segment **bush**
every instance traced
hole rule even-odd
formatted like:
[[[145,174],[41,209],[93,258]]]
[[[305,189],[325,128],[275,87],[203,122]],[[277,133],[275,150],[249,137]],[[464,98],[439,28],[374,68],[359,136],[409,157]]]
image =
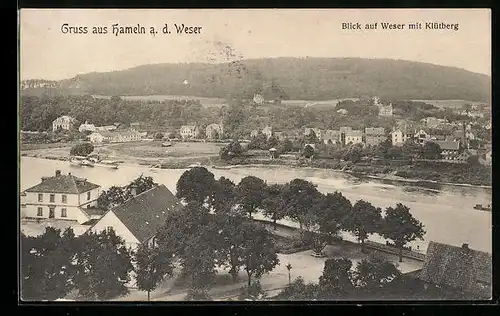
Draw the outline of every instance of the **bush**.
[[[264,290],[263,290],[259,281],[258,280],[253,282],[252,283],[249,287],[245,286],[240,289],[240,294],[238,298],[240,300],[250,299],[251,300],[261,300],[266,298],[266,294]]]
[[[93,152],[94,150],[94,146],[90,143],[80,143],[82,144],[78,144],[72,147],[70,151],[70,155],[75,156],[86,156]]]

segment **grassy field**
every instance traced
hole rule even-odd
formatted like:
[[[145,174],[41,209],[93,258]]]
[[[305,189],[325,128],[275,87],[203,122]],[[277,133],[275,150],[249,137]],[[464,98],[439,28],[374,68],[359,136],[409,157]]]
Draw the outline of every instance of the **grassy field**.
[[[107,147],[107,151],[111,150],[116,152],[116,156],[125,155],[138,158],[186,158],[214,156],[218,156],[220,148],[224,144],[216,143],[194,142],[191,143],[185,142],[174,143],[173,147],[162,147],[160,141],[152,141],[148,142],[139,142],[115,144],[110,145]]]

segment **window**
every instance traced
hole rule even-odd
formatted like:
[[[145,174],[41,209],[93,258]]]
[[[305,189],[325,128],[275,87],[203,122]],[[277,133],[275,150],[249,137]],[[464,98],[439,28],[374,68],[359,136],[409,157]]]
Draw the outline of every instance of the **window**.
[[[62,195],[62,203],[67,203],[67,195]]]
[[[90,200],[91,196],[91,192],[89,192],[91,191],[87,192],[87,200]]]
[[[55,194],[50,194],[49,202],[50,201],[52,203],[56,202],[55,201]]]
[[[43,202],[43,194],[38,194],[38,202]]]
[[[42,207],[38,207],[37,212],[37,216],[43,216],[43,208]]]
[[[66,208],[62,208],[61,211],[61,217],[67,217],[67,209]]]

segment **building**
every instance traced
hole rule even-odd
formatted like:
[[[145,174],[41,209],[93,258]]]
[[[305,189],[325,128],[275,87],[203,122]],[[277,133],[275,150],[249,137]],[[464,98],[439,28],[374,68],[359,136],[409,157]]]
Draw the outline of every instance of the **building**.
[[[252,130],[250,134],[250,137],[254,138],[255,136],[256,138],[259,133],[259,131],[257,130]]]
[[[82,133],[85,132],[92,132],[96,131],[96,128],[94,124],[88,124],[88,123],[86,120],[85,123],[80,125],[78,130]]]
[[[442,151],[441,152],[442,159],[449,160],[455,160],[458,156],[460,152],[460,142],[458,141],[432,141],[435,143],[439,145]]]
[[[103,131],[95,132],[89,135],[89,139],[92,143],[96,144],[105,143],[116,143],[127,142],[140,141],[142,138],[142,134],[134,130],[130,130],[126,131],[117,131],[107,132]]]
[[[424,143],[431,140],[431,135],[424,130],[422,129],[419,130],[419,131],[415,133],[414,137],[416,140],[418,144],[422,145],[426,144]]]
[[[182,139],[190,139],[199,137],[199,133],[200,134],[198,126],[194,125],[185,125],[180,127],[180,134]]]
[[[421,119],[421,123],[428,127],[435,128],[439,126],[441,124],[446,123],[446,120],[433,117],[428,117]]]
[[[314,134],[315,132],[316,137],[318,140],[322,140],[322,133],[320,129],[318,128],[305,128],[304,133],[305,136],[309,136],[313,130]]]
[[[422,268],[418,273],[418,279],[424,281],[427,286],[435,286],[444,290],[455,291],[461,292],[466,294],[467,298],[476,299],[490,299],[492,294],[492,270],[493,262],[492,255],[486,252],[470,249],[467,243],[459,247],[435,242],[431,241],[428,246],[424,263]]]
[[[277,131],[273,133],[274,136],[277,140],[282,141],[283,141],[288,138],[287,137],[286,133],[281,131]]]
[[[262,131],[262,132],[268,139],[273,135],[273,131],[272,127],[268,126],[266,126]]]
[[[404,126],[403,127],[398,129],[394,129],[391,133],[391,138],[393,147],[394,146],[402,146],[408,139],[412,139],[413,137],[412,133]]]
[[[322,139],[325,144],[335,144],[340,143],[341,139],[341,134],[339,130],[326,130],[324,134],[321,136],[323,136]]]
[[[72,117],[68,116],[61,116],[56,119],[52,122],[53,132],[55,132],[61,129],[64,130],[69,130],[73,129],[75,122],[76,124],[76,120]]]
[[[260,105],[261,104],[263,104],[265,100],[264,100],[263,96],[259,94],[255,94],[253,98],[253,102]]]
[[[385,134],[385,129],[382,127],[378,127],[374,128],[365,128],[365,144],[368,145],[374,146],[386,140],[387,138]]]
[[[140,244],[149,243],[154,243],[154,237],[157,229],[164,223],[166,218],[169,213],[181,209],[182,205],[178,199],[167,189],[165,185],[158,185],[147,191],[137,194],[122,204],[114,207],[107,211],[89,230],[95,233],[98,233],[109,228],[113,228],[117,235],[123,238],[127,246],[136,249]]]
[[[391,102],[389,105],[387,105],[379,104],[378,109],[379,110],[378,115],[384,117],[392,117],[393,115],[393,107]]]
[[[222,138],[223,134],[223,129],[222,124],[215,124],[215,123],[207,126],[205,132],[207,140],[208,139],[217,139]]]
[[[349,112],[345,109],[340,109],[336,111],[338,113],[342,115],[347,115],[348,113]]]
[[[46,219],[57,219],[62,220],[75,221],[81,224],[100,217],[102,213],[97,207],[97,199],[101,192],[101,187],[82,178],[78,178],[70,173],[66,175],[62,175],[60,170],[56,170],[54,177],[43,177],[41,183],[29,188],[22,193],[21,204],[21,218]]]
[[[363,142],[363,134],[361,130],[352,130],[345,133],[345,144],[358,144]]]

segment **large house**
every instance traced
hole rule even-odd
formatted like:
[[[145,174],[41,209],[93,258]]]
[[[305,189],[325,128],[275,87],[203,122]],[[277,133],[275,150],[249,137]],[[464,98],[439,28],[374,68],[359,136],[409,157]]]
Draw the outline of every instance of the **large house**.
[[[492,254],[468,248],[468,244],[464,244],[460,247],[435,242],[431,241],[428,246],[424,264],[421,270],[416,272],[417,278],[425,282],[426,286],[435,286],[439,288],[453,292],[460,292],[465,293],[468,298],[475,299],[487,299],[491,298],[492,292],[492,269],[493,261]]]
[[[55,132],[61,129],[64,130],[69,130],[73,129],[75,122],[76,124],[76,119],[72,117],[68,116],[61,116],[56,119],[52,122],[53,132]]]
[[[458,156],[460,153],[460,142],[456,141],[432,141],[435,143],[439,145],[441,149],[441,153],[442,159],[449,160],[455,160]]]
[[[199,127],[196,125],[183,125],[185,126],[181,126],[180,131],[181,138],[184,139],[196,138],[199,137],[200,131],[199,132]]]
[[[416,140],[418,144],[423,145],[428,141],[431,140],[431,135],[424,130],[422,129],[419,130],[419,131],[415,133],[414,137]]]
[[[217,139],[222,137],[223,135],[223,129],[222,124],[211,124],[206,127],[205,135],[206,134],[206,139]]]
[[[345,144],[358,144],[363,142],[362,138],[363,136],[362,131],[360,130],[352,130],[345,133]]]
[[[389,105],[385,105],[381,104],[378,105],[378,111],[379,109],[378,115],[384,117],[392,117],[393,115],[393,106],[391,102]]]
[[[55,219],[75,221],[81,224],[100,217],[102,213],[97,207],[97,199],[100,194],[101,186],[90,182],[83,178],[79,178],[71,174],[63,175],[60,170],[56,170],[54,177],[43,177],[40,183],[24,191],[21,195],[21,218],[44,219]]]
[[[401,127],[403,128],[397,129],[393,129],[392,134],[391,132],[392,145],[395,146],[402,146],[407,140],[412,138],[413,137],[412,133],[408,130],[406,126]]]
[[[169,213],[182,208],[180,201],[167,189],[165,185],[158,185],[147,191],[137,194],[132,193],[133,197],[123,203],[108,210],[90,229],[90,231],[97,233],[112,227],[117,235],[123,238],[126,244],[133,249],[137,249],[138,245],[146,243],[150,245],[155,242],[154,238],[158,227],[164,223],[166,218]]]
[[[385,129],[382,127],[377,127],[375,128],[365,128],[365,141],[366,145],[370,145],[374,146],[386,140],[387,138],[385,135]]]
[[[138,132],[134,130],[130,130],[126,131],[103,131],[95,132],[89,135],[90,141],[95,144],[99,144],[104,142],[109,143],[114,143],[127,142],[138,141],[142,139],[143,134]]]

